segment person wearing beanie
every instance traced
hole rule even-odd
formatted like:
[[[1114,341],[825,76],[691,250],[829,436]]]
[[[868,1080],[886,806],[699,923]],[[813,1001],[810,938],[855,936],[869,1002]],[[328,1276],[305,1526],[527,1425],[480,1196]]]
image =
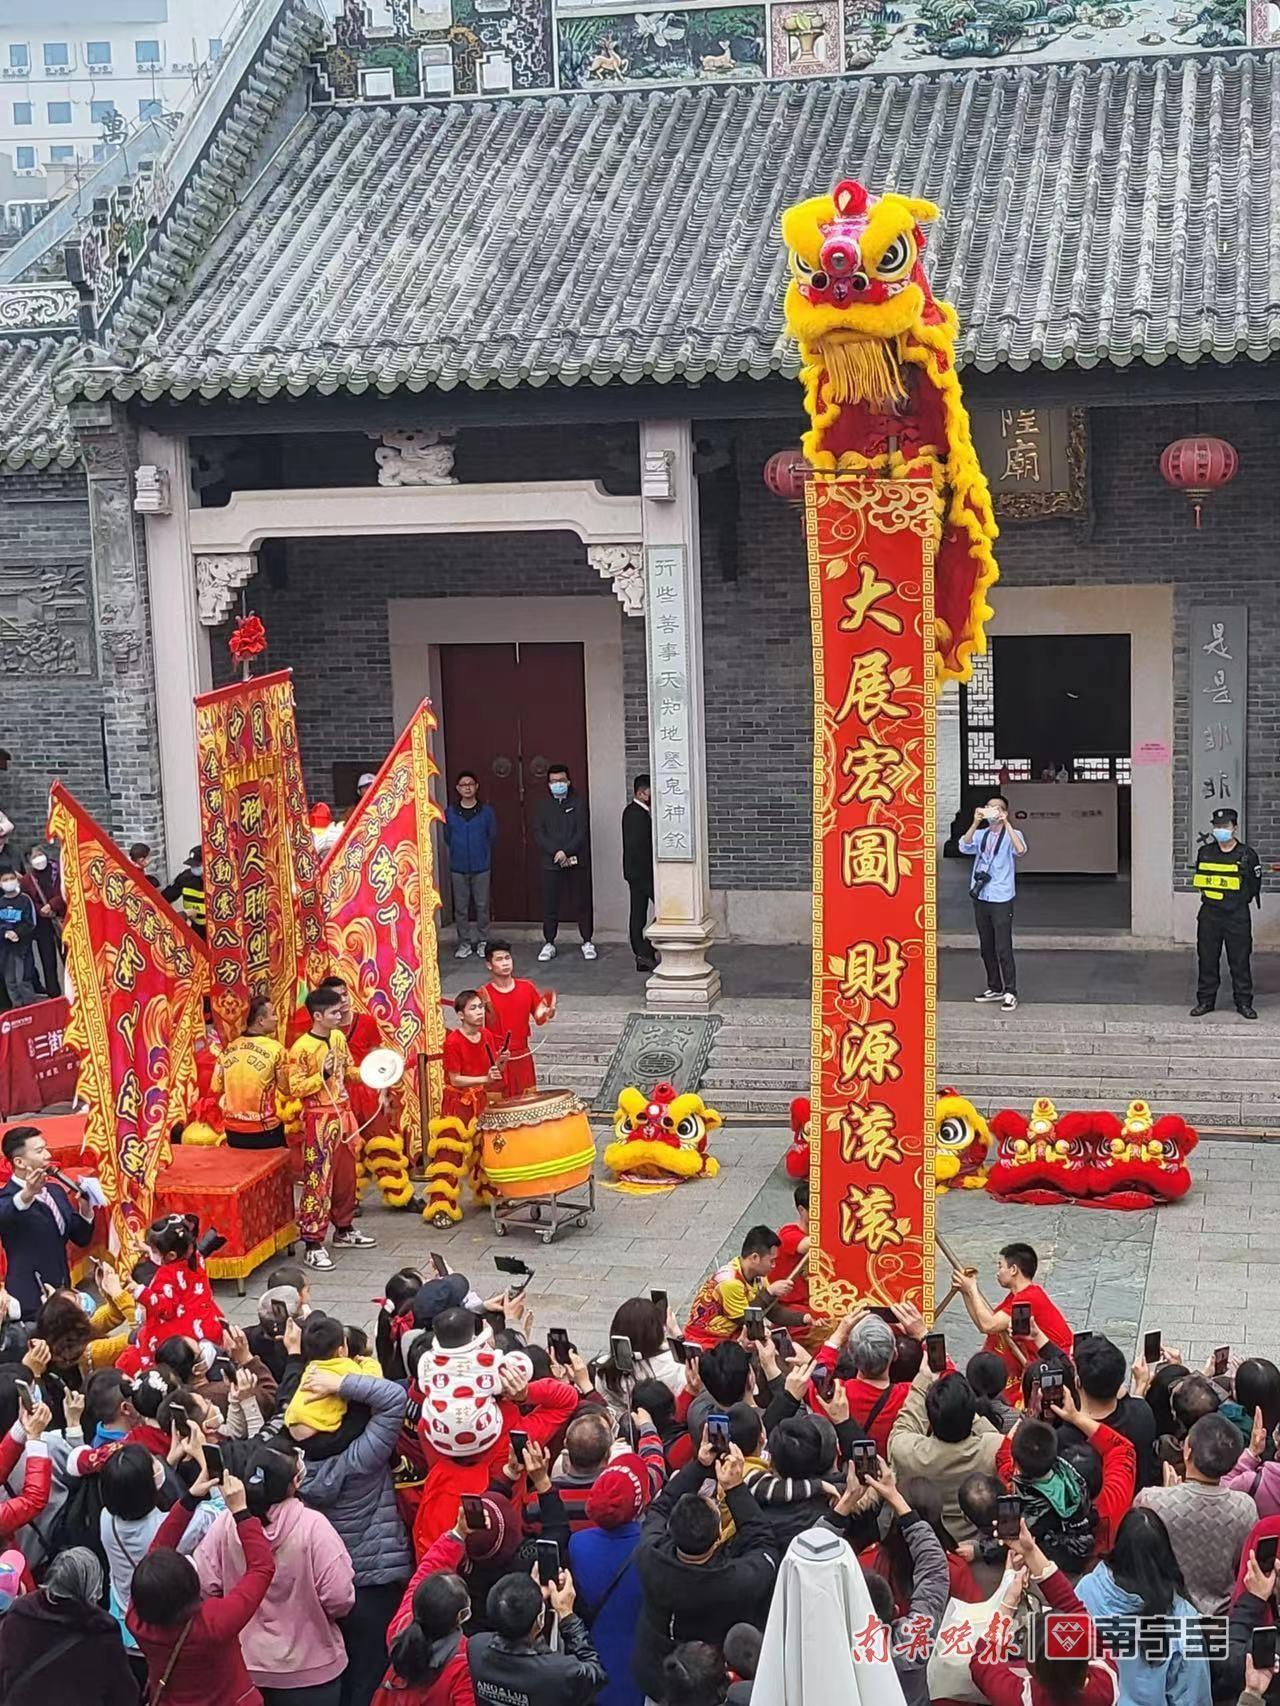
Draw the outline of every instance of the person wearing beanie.
[[[815,1368],[840,1369],[849,1403],[851,1420],[875,1442],[878,1454],[887,1460],[889,1436],[911,1389],[908,1382],[892,1382],[888,1374],[896,1353],[897,1341],[894,1331],[879,1315],[845,1316],[815,1358]]]
[[[642,1589],[633,1558],[641,1536],[640,1519],[650,1500],[648,1467],[638,1454],[628,1453],[615,1458],[599,1475],[587,1494],[584,1513],[588,1523],[572,1535],[569,1542],[569,1568],[577,1588],[581,1613],[591,1629],[593,1642],[609,1680],[596,1698],[599,1706],[643,1706],[644,1692],[632,1675],[633,1646],[642,1603]]]

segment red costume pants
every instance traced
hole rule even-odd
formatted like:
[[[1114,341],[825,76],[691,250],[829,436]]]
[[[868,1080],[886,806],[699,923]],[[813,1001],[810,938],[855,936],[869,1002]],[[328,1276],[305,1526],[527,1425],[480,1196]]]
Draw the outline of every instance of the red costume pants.
[[[353,1222],[356,1204],[356,1169],[354,1151],[347,1140],[357,1130],[350,1111],[323,1107],[303,1110],[302,1184],[298,1215],[299,1231],[304,1242],[312,1246],[323,1243],[331,1220],[337,1230],[346,1230]]]

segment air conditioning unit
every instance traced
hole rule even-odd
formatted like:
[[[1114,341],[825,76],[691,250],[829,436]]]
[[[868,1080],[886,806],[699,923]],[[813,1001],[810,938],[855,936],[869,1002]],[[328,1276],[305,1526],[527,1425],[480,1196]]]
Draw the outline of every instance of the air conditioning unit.
[[[14,175],[18,177],[30,178],[41,177],[44,175],[42,169],[38,167],[31,168],[16,168]]]
[[[136,62],[135,69],[139,76],[162,74],[166,68],[159,62]]]
[[[93,78],[106,77],[114,75],[114,66],[110,64],[104,65],[96,65],[88,68]]]
[[[29,77],[30,73],[29,67],[18,67],[8,66],[0,70],[0,76],[7,79],[25,79]]]
[[[56,78],[66,80],[70,77],[74,68],[70,64],[63,66],[44,66],[44,73],[47,78]]]

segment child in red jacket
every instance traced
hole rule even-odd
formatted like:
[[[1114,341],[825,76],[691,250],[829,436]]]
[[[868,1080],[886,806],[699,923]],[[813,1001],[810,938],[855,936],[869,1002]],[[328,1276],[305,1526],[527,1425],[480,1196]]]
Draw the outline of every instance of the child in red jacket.
[[[475,1706],[467,1654],[467,1641],[461,1630],[472,1610],[467,1586],[460,1576],[466,1554],[467,1524],[460,1514],[457,1526],[440,1536],[426,1551],[387,1630],[390,1666],[371,1706]]]

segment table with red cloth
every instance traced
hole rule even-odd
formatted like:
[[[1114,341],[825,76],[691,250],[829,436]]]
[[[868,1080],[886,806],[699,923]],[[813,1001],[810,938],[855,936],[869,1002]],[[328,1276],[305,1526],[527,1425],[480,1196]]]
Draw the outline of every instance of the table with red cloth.
[[[69,1016],[69,1003],[63,996],[0,1013],[0,1118],[7,1119],[18,1113],[35,1113],[48,1106],[73,1101],[78,1069],[78,1056],[65,1045],[63,1032]]]
[[[233,1150],[228,1147],[175,1146],[171,1163],[158,1174],[155,1197],[155,1214],[193,1214],[199,1217],[202,1232],[214,1227],[227,1241],[226,1246],[206,1262],[211,1279],[234,1279],[243,1295],[245,1279],[255,1268],[295,1242],[299,1235],[295,1218],[288,1152],[282,1149],[260,1152]]]

